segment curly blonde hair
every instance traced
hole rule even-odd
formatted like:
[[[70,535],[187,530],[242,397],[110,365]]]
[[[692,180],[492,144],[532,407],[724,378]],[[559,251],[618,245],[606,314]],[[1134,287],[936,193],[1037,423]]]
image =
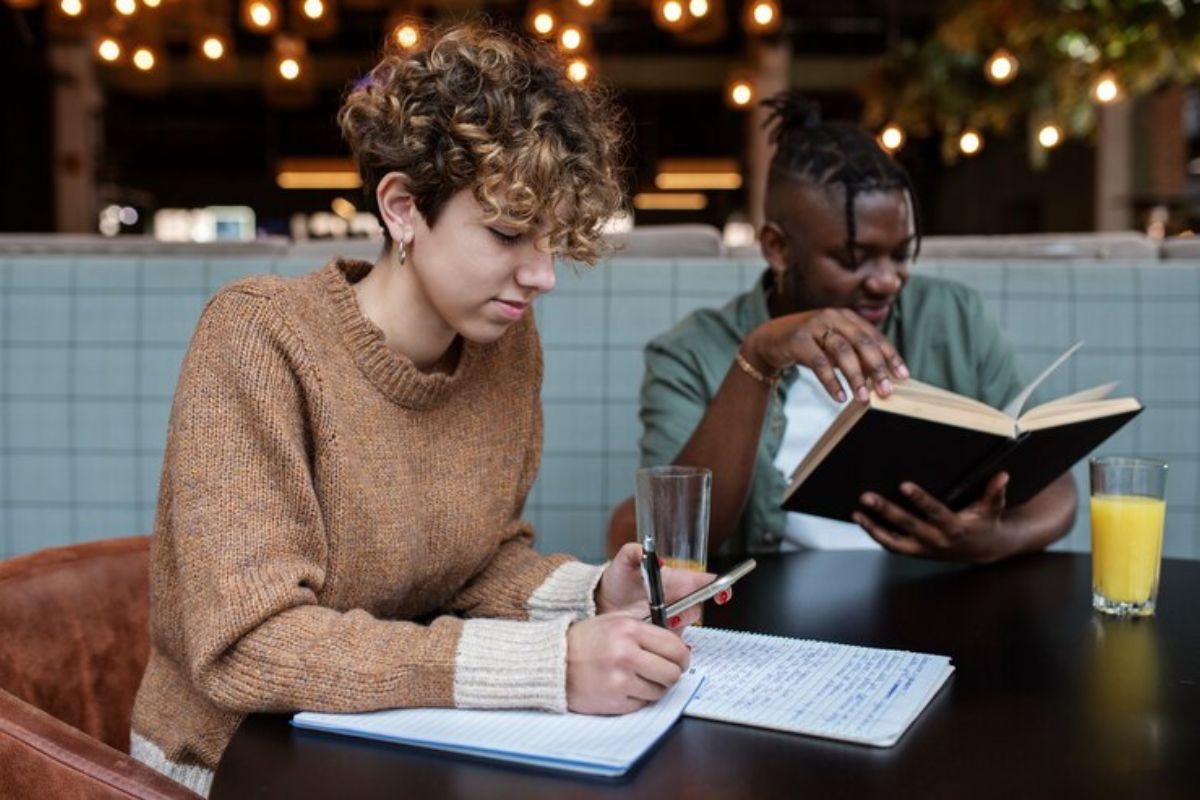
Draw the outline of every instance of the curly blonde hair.
[[[623,140],[623,120],[608,92],[595,85],[577,85],[567,79],[564,64],[549,47],[468,23],[430,32],[421,38],[428,44],[414,51],[387,50],[379,63],[349,92],[337,117],[341,130],[356,159],[370,207],[377,214],[376,187],[385,174],[395,171],[406,174],[417,209],[432,227],[446,201],[459,190],[469,187],[485,212],[485,223],[500,221],[524,233],[545,226],[552,252],[580,262],[594,263],[607,252],[600,232],[605,221],[624,210],[619,153]]]

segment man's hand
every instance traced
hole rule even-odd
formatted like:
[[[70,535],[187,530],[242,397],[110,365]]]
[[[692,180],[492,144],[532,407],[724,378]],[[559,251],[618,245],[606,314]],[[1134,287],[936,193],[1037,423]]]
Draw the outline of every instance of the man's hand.
[[[597,615],[621,610],[639,616],[644,616],[649,613],[648,598],[641,571],[642,547],[636,543],[628,543],[621,548],[602,576],[596,594]],[[665,597],[668,604],[702,587],[717,577],[711,573],[665,567],[661,570]],[[698,620],[701,607],[695,606],[678,617],[668,621],[671,628],[679,629]]]
[[[921,513],[916,515],[876,494],[866,493],[860,499],[871,513],[855,512],[852,517],[871,537],[889,551],[907,555],[970,563],[989,563],[1011,555],[1014,551],[1002,519],[1006,508],[1005,491],[1010,477],[1005,471],[994,476],[979,499],[959,512],[953,511],[918,486],[908,482],[901,484],[901,491]]]
[[[775,373],[797,364],[811,368],[832,398],[842,403],[846,399],[836,376],[835,368],[843,373],[854,397],[867,401],[871,387],[883,397],[892,391],[891,379],[907,380],[909,373],[899,353],[882,333],[851,309],[827,308],[781,316],[763,324],[749,334],[742,345],[743,356],[756,368],[765,373]]]

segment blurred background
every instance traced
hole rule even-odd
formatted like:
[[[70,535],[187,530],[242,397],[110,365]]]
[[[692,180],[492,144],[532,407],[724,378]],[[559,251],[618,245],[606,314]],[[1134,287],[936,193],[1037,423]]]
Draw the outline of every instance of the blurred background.
[[[425,25],[482,13],[502,25],[551,40],[569,56],[572,79],[605,81],[617,91],[632,123],[630,190],[637,224],[699,222],[721,228],[729,244],[745,244],[760,213],[755,200],[769,150],[756,101],[784,88],[799,88],[820,102],[825,116],[867,125],[913,174],[930,234],[983,234],[1137,229],[1156,237],[1194,234],[1200,220],[1200,4],[1188,0],[426,0],[0,0],[0,77],[5,121],[0,132],[0,231],[149,235],[166,240],[365,237],[376,233],[375,221],[358,214],[361,194],[333,120],[345,88],[373,63],[386,37],[402,47],[417,44]]]

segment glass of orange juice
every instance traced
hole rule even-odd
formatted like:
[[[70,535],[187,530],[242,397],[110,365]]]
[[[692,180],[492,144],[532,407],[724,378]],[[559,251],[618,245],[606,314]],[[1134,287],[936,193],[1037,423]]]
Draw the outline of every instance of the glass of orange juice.
[[[666,566],[699,571],[706,571],[711,493],[712,472],[706,468],[682,466],[659,466],[638,469],[636,475],[635,497],[638,538],[640,543],[648,536],[654,537],[656,551]]]
[[[1091,492],[1090,503],[1092,542],[1092,574],[1093,608],[1104,613],[1120,616],[1150,616],[1156,607],[1163,540],[1167,463],[1158,460],[1124,457],[1095,457],[1089,463]]]

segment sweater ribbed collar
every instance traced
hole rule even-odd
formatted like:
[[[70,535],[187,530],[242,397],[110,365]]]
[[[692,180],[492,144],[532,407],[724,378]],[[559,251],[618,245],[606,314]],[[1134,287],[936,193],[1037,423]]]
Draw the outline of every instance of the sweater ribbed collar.
[[[348,259],[337,259],[323,268],[323,277],[342,338],[364,376],[387,397],[398,405],[415,410],[429,409],[439,405],[462,383],[476,361],[478,345],[464,340],[457,366],[453,374],[423,372],[407,357],[386,348],[384,332],[361,312],[352,284],[363,278],[374,267],[370,262]]]

